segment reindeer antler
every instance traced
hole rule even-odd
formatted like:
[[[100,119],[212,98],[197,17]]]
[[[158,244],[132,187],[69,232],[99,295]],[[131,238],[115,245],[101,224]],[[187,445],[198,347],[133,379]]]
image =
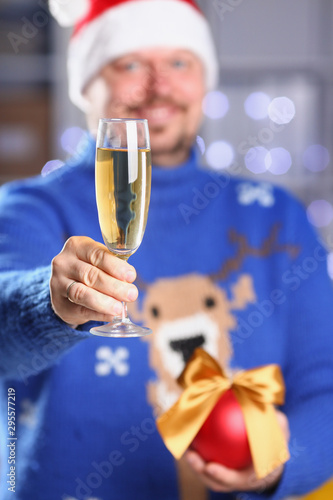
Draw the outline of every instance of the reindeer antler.
[[[276,223],[273,227],[268,237],[263,242],[259,248],[251,247],[249,244],[245,235],[239,234],[233,229],[229,232],[229,238],[232,243],[238,244],[238,250],[236,255],[226,260],[219,271],[210,275],[211,279],[215,281],[220,280],[224,280],[233,271],[239,270],[244,260],[247,256],[260,257],[267,257],[267,256],[277,252],[287,252],[292,258],[296,258],[300,250],[298,246],[290,244],[279,244],[277,241],[279,232],[282,224]]]

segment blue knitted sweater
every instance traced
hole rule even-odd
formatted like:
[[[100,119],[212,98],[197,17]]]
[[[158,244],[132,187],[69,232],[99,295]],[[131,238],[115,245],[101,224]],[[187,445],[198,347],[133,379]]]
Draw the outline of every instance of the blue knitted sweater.
[[[240,497],[249,500],[265,497],[275,500],[306,492],[316,487],[333,473],[333,294],[326,270],[326,253],[308,223],[302,206],[285,192],[267,184],[212,174],[198,168],[195,156],[177,169],[153,168],[152,193],[147,229],[141,246],[131,260],[138,273],[139,299],[131,311],[134,319],[152,326],[154,334],[144,339],[110,339],[89,335],[89,323],[74,329],[62,322],[52,311],[49,294],[50,263],[70,235],[86,235],[101,241],[94,195],[94,144],[90,139],[82,153],[67,165],[47,175],[7,184],[0,190],[0,286],[1,470],[0,499],[35,500],[173,500],[177,498],[179,468],[161,440],[155,425],[155,412],[167,408],[177,397],[176,379],[193,348],[200,345],[226,366],[236,369],[278,363],[282,369],[286,385],[286,403],[282,409],[288,415],[291,432],[289,461],[277,488],[269,493],[252,492]],[[233,496],[214,493],[211,498],[228,498]]]

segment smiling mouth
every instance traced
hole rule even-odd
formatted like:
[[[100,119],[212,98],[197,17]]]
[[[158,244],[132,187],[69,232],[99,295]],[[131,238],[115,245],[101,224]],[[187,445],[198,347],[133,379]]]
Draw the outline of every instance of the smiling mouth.
[[[157,125],[163,125],[167,123],[170,119],[180,111],[179,107],[172,104],[161,104],[159,105],[147,106],[143,106],[134,110],[135,114],[138,116],[146,118],[151,126]]]

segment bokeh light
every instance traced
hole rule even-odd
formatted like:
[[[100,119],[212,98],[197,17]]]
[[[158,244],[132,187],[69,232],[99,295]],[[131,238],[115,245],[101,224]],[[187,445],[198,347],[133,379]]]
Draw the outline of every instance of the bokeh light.
[[[76,152],[78,146],[82,139],[85,137],[86,133],[82,128],[78,127],[70,127],[65,130],[61,136],[60,141],[63,150],[72,155]]]
[[[307,210],[307,216],[310,223],[319,228],[324,227],[330,224],[333,219],[333,206],[327,200],[321,199],[313,201],[308,207]]]
[[[259,147],[254,147],[249,149],[246,154],[244,159],[246,167],[248,170],[255,174],[263,173],[267,171],[266,158],[268,153],[267,149],[261,146],[257,146]]]
[[[196,140],[197,145],[202,155],[204,155],[206,148],[205,142],[204,140],[201,136],[197,135]]]
[[[219,91],[212,91],[208,92],[203,100],[202,108],[205,115],[212,119],[220,119],[224,117],[227,113],[229,109],[229,101],[226,95]]]
[[[245,113],[251,118],[255,120],[260,120],[266,118],[268,114],[268,107],[271,101],[271,99],[268,95],[263,92],[253,92],[245,99],[244,105]]]
[[[267,154],[265,159],[265,163],[266,167],[272,174],[277,175],[281,175],[286,173],[290,168],[292,164],[291,154],[286,149],[281,147],[277,147],[270,150]]]
[[[330,252],[327,257],[327,269],[329,277],[333,280],[333,252]]]
[[[41,175],[44,176],[45,176],[54,171],[62,167],[64,164],[65,163],[58,159],[53,160],[49,161],[48,161],[44,166],[41,171]]]
[[[228,142],[222,141],[215,141],[210,144],[207,149],[206,154],[206,160],[209,166],[214,169],[219,170],[224,169],[228,167],[232,164],[235,155],[233,147]]]
[[[309,170],[313,172],[319,172],[325,169],[328,165],[330,161],[330,155],[328,149],[323,146],[319,144],[313,144],[308,147],[304,152],[303,157],[303,163],[305,167]]]
[[[277,124],[287,124],[294,118],[295,114],[295,106],[293,101],[287,97],[283,96],[281,97],[274,98],[271,102],[268,107],[268,115],[271,120]]]

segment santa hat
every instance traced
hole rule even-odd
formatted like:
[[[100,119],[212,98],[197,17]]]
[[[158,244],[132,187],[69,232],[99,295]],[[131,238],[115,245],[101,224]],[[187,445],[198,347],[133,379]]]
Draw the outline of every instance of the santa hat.
[[[50,10],[61,26],[75,25],[69,45],[68,58],[69,95],[74,104],[85,111],[86,103],[82,94],[86,85],[99,71],[108,62],[129,53],[148,48],[157,47],[184,48],[191,51],[199,57],[204,64],[207,90],[212,89],[217,84],[218,66],[217,57],[210,29],[206,19],[193,0],[49,0]]]

